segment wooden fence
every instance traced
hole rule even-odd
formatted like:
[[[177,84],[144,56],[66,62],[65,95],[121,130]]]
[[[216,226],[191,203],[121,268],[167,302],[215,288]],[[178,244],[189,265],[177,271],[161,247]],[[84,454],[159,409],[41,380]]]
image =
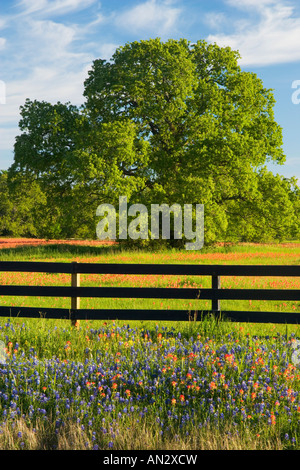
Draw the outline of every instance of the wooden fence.
[[[171,320],[175,321],[196,320],[201,320],[206,316],[212,314],[218,318],[222,318],[237,322],[274,323],[281,323],[294,324],[300,323],[300,313],[289,312],[222,311],[221,306],[221,301],[226,299],[300,301],[300,289],[221,289],[221,276],[236,276],[293,277],[300,276],[300,266],[264,265],[225,265],[141,264],[108,264],[45,262],[30,262],[14,261],[12,262],[0,262],[0,272],[27,272],[70,273],[70,286],[36,286],[0,285],[0,296],[27,296],[66,297],[70,298],[70,308],[39,308],[8,306],[2,306],[0,297],[0,316],[15,317],[69,319],[73,321],[85,319],[96,320],[94,319],[109,320],[115,319],[124,320]],[[211,276],[211,288],[196,288],[108,287],[80,287],[80,274],[93,274],[168,275]],[[80,297],[99,298],[142,298],[165,299],[211,299],[211,310],[188,311],[184,310],[106,309],[80,309]]]

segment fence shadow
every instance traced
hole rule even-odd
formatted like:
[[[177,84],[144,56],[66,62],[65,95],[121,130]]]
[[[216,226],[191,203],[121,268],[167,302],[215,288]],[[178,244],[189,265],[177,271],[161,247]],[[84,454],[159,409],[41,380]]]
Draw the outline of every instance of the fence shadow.
[[[75,245],[70,243],[58,244],[53,243],[45,245],[39,245],[35,246],[31,245],[24,245],[12,248],[2,248],[0,251],[0,260],[3,253],[4,257],[10,257],[16,259],[20,255],[25,256],[44,255],[55,256],[55,254],[70,255],[70,256],[79,255],[94,256],[106,254],[116,253],[120,253],[126,251],[126,247],[119,245],[82,245]]]

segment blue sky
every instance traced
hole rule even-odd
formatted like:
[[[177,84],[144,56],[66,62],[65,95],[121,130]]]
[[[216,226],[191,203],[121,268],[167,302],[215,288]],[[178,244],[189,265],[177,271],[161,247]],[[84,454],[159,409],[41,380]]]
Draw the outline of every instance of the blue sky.
[[[299,126],[300,120],[300,0],[101,0],[1,0],[0,7],[0,169],[7,169],[13,162],[13,148],[15,137],[19,134],[18,123],[20,118],[19,109],[27,98],[54,102],[61,101],[79,105],[83,103],[83,83],[94,59],[100,58],[109,60],[117,47],[131,41],[159,37],[163,40],[185,38],[192,42],[201,39],[237,50],[241,53],[240,65],[243,69],[255,72],[267,88],[272,88],[276,99],[275,118],[283,130],[283,148],[286,155],[286,163],[282,166],[270,167],[274,173],[300,178]]]

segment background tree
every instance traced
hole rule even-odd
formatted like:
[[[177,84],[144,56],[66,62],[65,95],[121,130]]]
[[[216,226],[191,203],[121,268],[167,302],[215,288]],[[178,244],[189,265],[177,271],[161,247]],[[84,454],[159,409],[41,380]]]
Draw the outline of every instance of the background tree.
[[[229,219],[228,232],[230,235],[230,240],[260,242],[269,242],[275,240],[282,241],[295,238],[299,235],[299,187],[297,190],[297,182],[295,178],[285,178],[279,175],[274,175],[271,171],[267,171],[266,168],[262,168],[257,176],[257,190],[254,197],[240,201],[232,201],[231,206],[229,209],[231,215]]]
[[[137,169],[144,169],[148,145],[139,143],[136,138],[135,125],[129,121],[115,122],[103,124],[100,130],[98,125],[87,118],[84,111],[69,104],[58,103],[54,105],[44,102],[26,100],[25,105],[21,107],[21,119],[19,125],[23,133],[16,138],[14,163],[9,170],[10,179],[23,177],[37,180],[47,199],[47,210],[45,216],[48,222],[45,227],[44,236],[53,238],[68,237],[95,237],[96,209],[102,202],[110,201],[114,203],[118,200],[118,193],[130,196],[133,191],[137,191],[143,180],[143,175],[137,175]]]
[[[0,234],[3,236],[12,236],[39,237],[43,232],[43,228],[45,223],[44,214],[44,210],[46,206],[46,197],[42,192],[37,182],[24,177],[16,176],[13,181],[9,179],[7,170],[0,173],[0,192],[1,196],[0,203]]]

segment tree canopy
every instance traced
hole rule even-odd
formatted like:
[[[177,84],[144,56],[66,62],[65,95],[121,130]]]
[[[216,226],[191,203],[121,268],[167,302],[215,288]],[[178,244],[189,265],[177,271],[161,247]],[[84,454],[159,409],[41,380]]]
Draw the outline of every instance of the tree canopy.
[[[126,195],[130,203],[139,202],[145,204],[204,204],[205,220],[205,243],[223,240],[253,240],[290,238],[299,234],[298,203],[299,192],[295,178],[287,179],[266,170],[269,162],[281,165],[286,161],[282,148],[282,130],[273,118],[275,101],[272,89],[266,89],[256,74],[242,70],[238,64],[239,52],[200,40],[193,44],[184,39],[163,41],[156,39],[132,42],[118,48],[110,61],[99,59],[94,61],[84,84],[84,103],[78,108],[69,103],[50,103],[27,100],[21,108],[20,135],[16,138],[14,163],[9,170],[9,180],[22,177],[36,182],[47,201],[49,226],[57,226],[56,236],[95,236],[96,207],[103,202],[116,204],[120,195]]]

